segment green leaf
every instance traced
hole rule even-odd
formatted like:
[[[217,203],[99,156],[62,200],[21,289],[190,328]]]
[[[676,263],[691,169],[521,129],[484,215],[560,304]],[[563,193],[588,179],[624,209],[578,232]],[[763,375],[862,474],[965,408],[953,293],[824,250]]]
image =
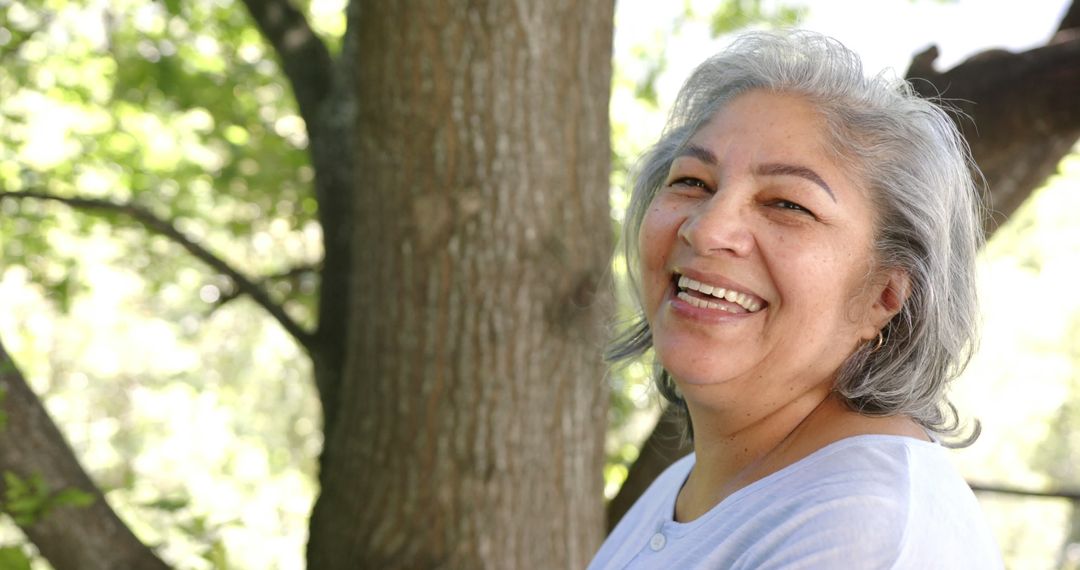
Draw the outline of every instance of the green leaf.
[[[30,560],[19,546],[13,546],[0,547],[0,569],[5,570],[30,570]]]
[[[55,507],[61,507],[68,506],[76,508],[84,508],[89,506],[95,502],[95,497],[94,495],[75,488],[66,488],[55,494],[50,500],[50,506]]]
[[[215,570],[226,570],[229,568],[228,557],[224,543],[220,540],[215,540],[207,551],[202,554],[203,558],[208,561]]]
[[[96,498],[93,494],[74,488],[66,488],[53,493],[40,474],[35,474],[26,479],[22,478],[10,471],[4,471],[3,476],[7,486],[2,509],[9,514],[15,522],[21,526],[33,525],[47,515],[55,507],[66,507],[83,508],[92,504]],[[0,565],[0,570],[5,568]]]
[[[761,24],[771,27],[790,26],[798,24],[805,15],[807,11],[806,7],[792,7],[782,6],[770,11],[763,7],[761,0],[729,0],[720,5],[711,16],[711,32],[714,37],[733,32],[755,24]]]
[[[3,476],[7,490],[7,497],[11,498],[20,496],[25,494],[29,488],[28,484],[16,474],[10,471],[4,471]]]
[[[184,509],[189,505],[190,501],[188,498],[180,497],[175,497],[171,498],[165,497],[143,505],[144,507],[168,512],[175,512]]]
[[[165,0],[164,5],[171,16],[182,16],[181,8],[181,4],[179,0]]]

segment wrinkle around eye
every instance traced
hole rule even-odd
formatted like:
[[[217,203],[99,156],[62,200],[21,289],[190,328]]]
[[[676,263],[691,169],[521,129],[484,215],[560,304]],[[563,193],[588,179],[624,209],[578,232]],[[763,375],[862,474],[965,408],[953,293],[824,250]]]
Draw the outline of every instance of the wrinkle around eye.
[[[813,212],[808,209],[800,204],[789,200],[778,200],[773,203],[782,209],[786,209],[799,212],[802,212],[813,215]]]
[[[801,204],[787,199],[774,199],[765,204],[783,214],[788,214],[812,219],[820,222],[820,218],[812,211]]]
[[[698,178],[691,176],[678,176],[672,178],[670,182],[665,185],[671,188],[675,188],[679,187],[699,189],[703,191],[711,193],[712,189],[705,182]]]

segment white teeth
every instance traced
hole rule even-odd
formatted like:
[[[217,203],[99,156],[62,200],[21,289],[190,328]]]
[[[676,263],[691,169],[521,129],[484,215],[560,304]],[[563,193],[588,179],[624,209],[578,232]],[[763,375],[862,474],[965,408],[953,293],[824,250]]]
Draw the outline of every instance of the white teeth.
[[[680,299],[687,302],[692,305],[699,308],[706,308],[728,312],[733,312],[730,308],[717,303],[712,302],[692,296],[685,292],[679,292],[677,296]]]
[[[700,282],[681,274],[678,280],[678,287],[682,289],[691,290],[736,304],[750,312],[756,312],[762,308],[762,304],[756,301],[749,295]],[[694,297],[684,292],[679,292],[678,297],[695,306],[703,308],[719,309],[731,312],[729,308],[721,304]]]

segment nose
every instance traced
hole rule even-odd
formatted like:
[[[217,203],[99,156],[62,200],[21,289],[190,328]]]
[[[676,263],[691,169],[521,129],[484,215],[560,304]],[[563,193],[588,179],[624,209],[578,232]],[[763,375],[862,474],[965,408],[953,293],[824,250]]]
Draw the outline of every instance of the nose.
[[[753,248],[754,240],[750,225],[748,208],[742,201],[737,193],[730,191],[717,191],[708,199],[698,204],[679,228],[678,235],[696,254],[704,256],[727,254],[742,257],[749,255]]]

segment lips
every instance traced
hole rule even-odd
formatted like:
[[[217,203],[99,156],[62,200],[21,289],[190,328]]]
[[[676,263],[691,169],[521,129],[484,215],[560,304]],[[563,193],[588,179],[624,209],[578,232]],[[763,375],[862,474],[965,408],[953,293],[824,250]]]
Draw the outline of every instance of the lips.
[[[677,297],[682,300],[696,307],[721,310],[733,313],[754,313],[760,311],[766,304],[764,300],[751,293],[736,290],[732,288],[708,283],[682,275],[676,274]]]

